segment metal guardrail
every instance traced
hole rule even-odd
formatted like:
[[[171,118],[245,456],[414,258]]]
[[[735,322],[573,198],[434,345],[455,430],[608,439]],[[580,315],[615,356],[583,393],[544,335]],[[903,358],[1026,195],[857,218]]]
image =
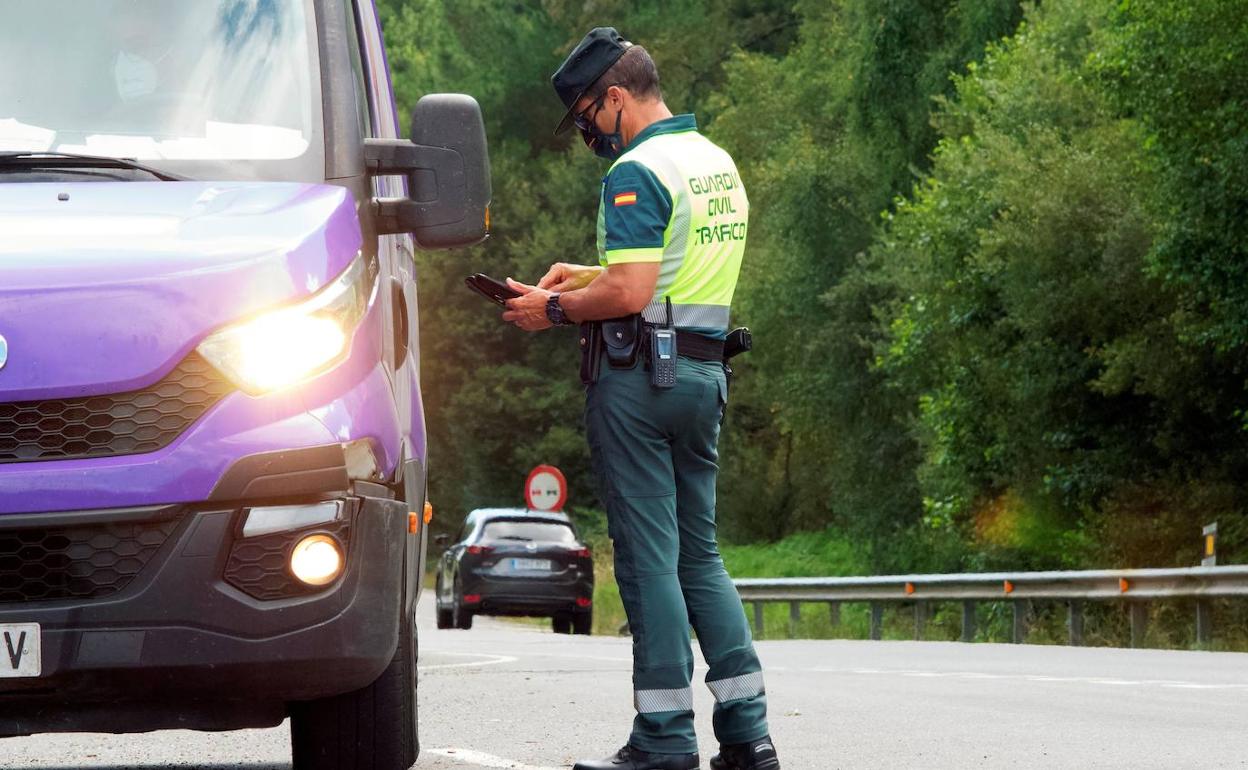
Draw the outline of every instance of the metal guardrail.
[[[790,631],[796,630],[802,603],[828,603],[833,626],[839,624],[841,602],[870,602],[870,639],[881,639],[883,607],[886,602],[910,603],[914,605],[916,639],[922,638],[932,602],[962,601],[962,641],[973,641],[975,634],[975,604],[981,601],[1009,601],[1014,609],[1013,642],[1025,642],[1027,602],[1034,599],[1065,600],[1069,607],[1068,624],[1070,645],[1083,643],[1083,601],[1126,600],[1131,608],[1131,645],[1142,646],[1147,622],[1147,599],[1188,598],[1196,599],[1196,640],[1204,646],[1212,643],[1212,613],[1209,598],[1227,596],[1248,596],[1248,565],[1162,569],[1013,572],[818,578],[744,579],[734,580],[743,602],[753,604],[755,630],[762,634],[764,603],[787,602],[790,606]]]

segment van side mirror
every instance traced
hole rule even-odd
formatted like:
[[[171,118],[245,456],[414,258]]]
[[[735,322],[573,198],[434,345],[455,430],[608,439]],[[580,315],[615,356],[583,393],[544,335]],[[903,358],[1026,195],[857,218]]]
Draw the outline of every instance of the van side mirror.
[[[367,170],[372,175],[402,175],[407,177],[408,198],[374,199],[372,204],[379,234],[411,233],[420,248],[433,249],[471,246],[488,237],[489,209],[492,194],[487,143],[481,109],[474,98],[462,94],[431,94],[421,98],[412,112],[412,140],[366,139],[364,148]]]

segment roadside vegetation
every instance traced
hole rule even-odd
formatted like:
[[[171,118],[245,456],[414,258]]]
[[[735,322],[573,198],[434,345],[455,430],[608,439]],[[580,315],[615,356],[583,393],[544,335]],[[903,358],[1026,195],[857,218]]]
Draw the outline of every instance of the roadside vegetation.
[[[611,23],[654,54],[673,110],[696,112],[702,128],[736,157],[752,200],[749,250],[733,319],[754,329],[756,349],[740,364],[721,446],[720,516],[728,564],[738,576],[1180,566],[1197,563],[1200,525],[1218,520],[1220,564],[1248,559],[1248,124],[1248,0],[1163,0],[1090,3],[1077,0],[832,0],[624,3],[381,0],[396,89],[405,112],[426,91],[453,89],[477,95],[488,119],[495,187],[494,236],[483,247],[455,254],[420,254],[423,372],[431,457],[431,497],[443,512],[519,502],[526,470],[540,462],[556,463],[570,479],[573,506],[596,506],[583,437],[574,335],[564,329],[533,337],[504,326],[461,282],[473,271],[533,280],[554,260],[593,262],[593,225],[601,166],[572,136],[550,136],[561,110],[548,82],[563,53],[591,26]],[[1156,607],[1151,644],[1189,646],[1189,610],[1163,604]],[[845,607],[837,629],[812,605],[800,633],[865,636],[865,608]],[[1089,642],[1120,640],[1126,613],[1110,605],[1087,616]],[[1233,645],[1247,610],[1219,605],[1217,635]],[[1061,639],[1063,613],[1037,608],[1034,637]],[[984,606],[983,635],[1004,639],[1008,610]],[[929,624],[930,635],[956,634],[957,608],[944,608]],[[787,606],[768,609],[767,634],[787,629]],[[599,596],[600,630],[615,623],[610,595]],[[907,614],[886,620],[886,635],[909,636]]]

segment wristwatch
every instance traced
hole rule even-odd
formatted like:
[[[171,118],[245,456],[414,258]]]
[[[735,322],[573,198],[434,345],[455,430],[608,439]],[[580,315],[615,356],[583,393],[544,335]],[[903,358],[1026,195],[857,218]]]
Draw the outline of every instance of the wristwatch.
[[[556,326],[570,325],[573,323],[567,316],[559,303],[560,293],[553,293],[548,299],[545,308],[545,312],[546,316],[551,323]]]

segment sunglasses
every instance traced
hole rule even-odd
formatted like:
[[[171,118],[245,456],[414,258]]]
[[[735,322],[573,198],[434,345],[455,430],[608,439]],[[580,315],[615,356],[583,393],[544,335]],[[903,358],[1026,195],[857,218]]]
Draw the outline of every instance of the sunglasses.
[[[583,131],[589,131],[593,125],[598,113],[604,106],[607,93],[605,90],[599,97],[582,111],[575,114],[573,118],[573,122],[576,127]],[[593,110],[593,116],[588,115],[591,109]]]

